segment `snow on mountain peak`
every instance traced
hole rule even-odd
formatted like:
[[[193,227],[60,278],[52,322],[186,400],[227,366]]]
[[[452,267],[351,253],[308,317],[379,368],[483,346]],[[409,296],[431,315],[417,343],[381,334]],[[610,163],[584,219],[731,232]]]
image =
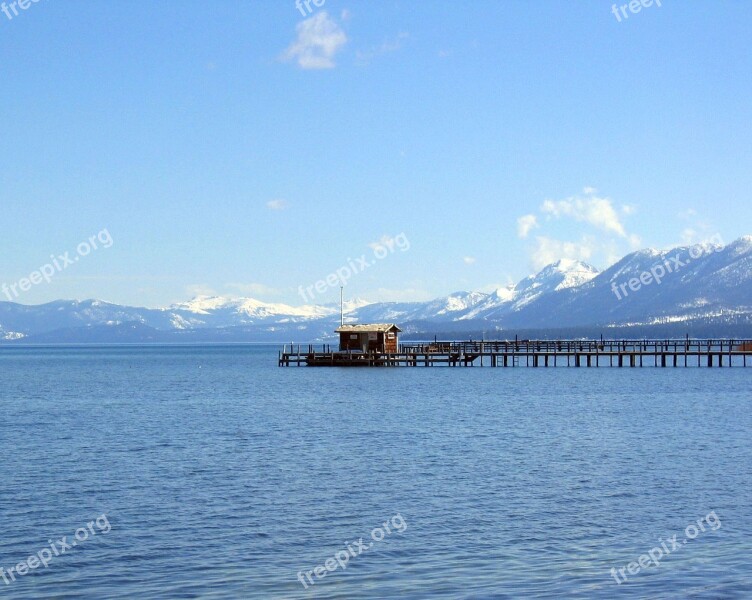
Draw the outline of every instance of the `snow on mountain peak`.
[[[643,257],[658,257],[664,255],[666,251],[662,251],[658,249],[651,247],[638,250],[628,255],[624,258],[628,258],[632,256]]]
[[[580,261],[568,259],[562,259],[553,265],[563,276],[562,280],[555,288],[555,290],[566,289],[579,286],[589,281],[597,276],[600,271],[591,265]]]
[[[596,277],[599,273],[598,269],[581,261],[569,259],[562,259],[545,267],[538,273],[530,276],[518,284],[517,291],[541,288],[559,290],[579,286]]]
[[[727,246],[733,253],[734,256],[739,256],[747,253],[752,251],[752,235],[747,235],[740,238],[731,243]]]
[[[199,295],[191,300],[170,306],[167,310],[184,310],[200,314],[209,314],[209,311],[215,310],[226,306],[231,300],[225,297],[217,296],[213,296]]]
[[[264,318],[282,315],[291,317],[312,318],[327,316],[335,313],[334,309],[321,306],[302,306],[296,307],[279,303],[267,303],[251,298],[230,298],[219,296],[199,296],[187,302],[175,304],[164,310],[173,311],[184,311],[201,315],[208,315],[218,311],[226,311],[254,318]]]
[[[327,316],[336,312],[331,309],[321,306],[307,305],[296,307],[279,303],[266,303],[250,298],[242,298],[235,301],[237,312],[246,314],[247,316],[261,318],[282,315],[293,317],[311,318],[318,317]]]
[[[448,312],[454,312],[464,310],[473,306],[482,300],[486,298],[486,294],[479,292],[470,292],[462,291],[460,292],[456,292],[443,299],[445,302],[445,309],[439,311],[439,314],[444,314]]]
[[[351,299],[345,299],[343,302],[343,309],[345,313],[353,311],[369,305],[374,303],[365,299],[356,297]],[[340,309],[340,302],[334,303],[328,303],[323,306],[334,308],[338,313]]]

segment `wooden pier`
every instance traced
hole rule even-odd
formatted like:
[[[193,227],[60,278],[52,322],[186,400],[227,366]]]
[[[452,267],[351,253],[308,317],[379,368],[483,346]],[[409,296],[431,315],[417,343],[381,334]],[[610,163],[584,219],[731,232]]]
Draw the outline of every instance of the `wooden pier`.
[[[395,353],[339,351],[326,344],[316,347],[310,344],[286,345],[279,353],[279,366],[391,367],[404,366],[481,366],[510,368],[517,367],[699,367],[747,367],[748,361],[752,367],[752,340],[716,339],[685,339],[651,340],[522,340],[409,343],[399,344]]]

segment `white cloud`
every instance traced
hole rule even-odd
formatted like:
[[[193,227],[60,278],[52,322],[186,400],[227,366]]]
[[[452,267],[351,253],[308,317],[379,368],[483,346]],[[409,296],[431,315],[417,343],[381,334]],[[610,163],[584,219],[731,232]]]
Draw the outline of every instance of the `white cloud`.
[[[275,199],[266,203],[267,208],[271,210],[278,211],[285,210],[288,206],[287,200],[279,199]]]
[[[296,28],[297,38],[282,55],[283,60],[296,60],[299,67],[303,69],[329,69],[335,67],[334,57],[348,41],[347,36],[334,19],[330,17],[326,11],[321,11],[314,16],[299,23]]]
[[[464,264],[470,265],[474,264],[476,261],[476,257],[467,256],[463,257]]]
[[[527,237],[532,229],[539,227],[537,217],[532,214],[521,216],[517,221],[517,225],[518,237],[523,239]]]
[[[536,270],[563,258],[595,263],[599,266],[610,265],[629,252],[642,247],[642,239],[638,235],[628,232],[621,219],[626,219],[636,211],[635,205],[615,204],[610,198],[600,195],[594,187],[584,187],[583,193],[560,200],[546,200],[535,214],[522,215],[517,221],[518,236],[522,239],[527,238],[533,229],[542,229],[529,248],[531,264]]]
[[[604,231],[613,233],[626,238],[627,234],[620,220],[619,216],[610,199],[592,196],[584,198],[580,197],[573,197],[558,201],[546,200],[541,207],[542,212],[555,218],[568,217],[581,222],[586,222],[595,227]]]
[[[690,207],[680,211],[677,215],[678,219],[684,222],[680,236],[680,241],[672,244],[668,247],[674,247],[678,245],[691,245],[708,242],[713,234],[718,235],[717,231],[708,220],[694,209]]]
[[[643,244],[642,238],[636,234],[631,234],[629,237],[629,243],[632,250],[636,250],[641,248]]]
[[[685,228],[681,234],[681,240],[683,245],[692,245],[699,242],[700,238],[698,233],[695,229],[689,228]]]

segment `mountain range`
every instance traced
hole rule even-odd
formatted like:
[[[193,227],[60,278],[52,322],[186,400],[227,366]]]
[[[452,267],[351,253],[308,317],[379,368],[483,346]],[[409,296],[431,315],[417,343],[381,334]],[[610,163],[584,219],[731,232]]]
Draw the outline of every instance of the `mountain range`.
[[[718,335],[752,336],[752,236],[745,236],[727,245],[701,244],[663,250],[647,249],[631,253],[604,271],[580,261],[562,259],[515,284],[489,293],[463,291],[425,302],[372,302],[356,299],[344,304],[346,322],[395,322],[405,331],[403,337],[432,337],[438,334],[458,336],[485,335],[502,339],[522,332],[545,336],[564,331],[573,334],[592,335],[596,333],[663,335],[705,332]],[[35,306],[0,301],[0,341],[7,344],[27,343],[202,342],[307,342],[331,338],[340,318],[340,305],[309,305],[296,307],[244,298],[204,297],[158,309],[124,306],[97,300],[61,300]]]

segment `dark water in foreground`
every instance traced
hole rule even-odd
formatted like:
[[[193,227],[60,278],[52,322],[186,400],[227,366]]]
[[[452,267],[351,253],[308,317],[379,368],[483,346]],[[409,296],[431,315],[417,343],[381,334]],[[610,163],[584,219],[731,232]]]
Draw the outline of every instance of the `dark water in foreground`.
[[[7,571],[65,537],[85,539],[47,562],[0,585],[1,598],[749,598],[752,594],[752,369],[512,369],[468,368],[338,369],[276,368],[276,347],[124,348],[0,349],[0,567]],[[637,561],[663,541],[670,553],[618,585],[609,571]],[[305,589],[296,576],[320,566],[321,577]],[[327,560],[338,554],[343,563],[348,542],[352,549],[344,568]],[[696,532],[686,528],[713,512]],[[359,537],[369,549],[356,555]]]

